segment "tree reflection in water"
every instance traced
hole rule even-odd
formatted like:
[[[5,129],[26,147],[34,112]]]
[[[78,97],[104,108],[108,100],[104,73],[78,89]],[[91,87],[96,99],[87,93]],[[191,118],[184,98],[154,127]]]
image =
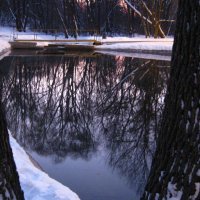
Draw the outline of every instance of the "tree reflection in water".
[[[112,86],[101,104],[100,109],[102,113],[102,117],[103,131],[106,136],[105,140],[109,151],[109,164],[115,168],[118,168],[122,175],[128,177],[130,182],[134,181],[144,185],[148,175],[151,163],[152,156],[154,152],[160,117],[163,104],[163,97],[165,93],[166,85],[166,81],[168,77],[168,69],[169,71],[168,63],[160,61],[146,60],[139,60],[126,58],[123,63],[124,68],[117,82]],[[142,189],[144,187],[138,187]]]
[[[88,160],[97,150],[99,146],[103,147],[108,155],[108,164],[119,171],[122,175],[127,177],[130,182],[137,180],[143,185],[148,175],[151,162],[151,158],[155,148],[155,144],[163,103],[163,97],[166,91],[166,83],[168,78],[169,66],[169,62],[109,56],[100,56],[93,58],[67,57],[10,57],[11,65],[11,69],[8,76],[4,75],[2,79],[3,83],[3,97],[6,110],[9,127],[17,139],[23,146],[36,152],[42,155],[52,155],[57,162],[61,162],[65,157],[69,155],[75,158],[81,157]]]

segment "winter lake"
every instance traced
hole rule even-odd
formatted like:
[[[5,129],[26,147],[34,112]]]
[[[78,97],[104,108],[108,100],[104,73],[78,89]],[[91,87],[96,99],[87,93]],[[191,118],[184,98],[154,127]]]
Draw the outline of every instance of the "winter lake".
[[[82,200],[137,200],[144,188],[151,164],[152,155],[154,151],[157,132],[169,75],[170,61],[95,54],[80,56],[40,56],[36,55],[16,56],[10,55],[1,60],[0,70],[3,102],[6,112],[9,129],[17,140],[49,176],[57,180],[78,194]]]

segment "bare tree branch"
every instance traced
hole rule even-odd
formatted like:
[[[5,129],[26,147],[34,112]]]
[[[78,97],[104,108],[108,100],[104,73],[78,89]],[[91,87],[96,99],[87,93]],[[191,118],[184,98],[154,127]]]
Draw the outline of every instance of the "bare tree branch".
[[[129,7],[133,9],[136,14],[141,18],[150,24],[152,24],[152,22],[144,16],[141,14],[141,12],[136,9],[136,7],[131,4],[128,0],[124,0]]]

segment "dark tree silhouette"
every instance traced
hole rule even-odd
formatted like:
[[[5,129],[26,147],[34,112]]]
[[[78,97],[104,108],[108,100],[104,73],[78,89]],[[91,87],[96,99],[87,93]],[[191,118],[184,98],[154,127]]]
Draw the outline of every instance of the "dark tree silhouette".
[[[129,1],[121,0],[0,0],[0,24],[14,26],[19,31],[26,31],[27,28],[37,32],[52,33],[64,33],[66,37],[72,36],[76,37],[79,35],[90,35],[97,34],[97,32],[103,36],[117,34],[128,34],[133,35],[134,33],[145,34],[147,36],[164,37],[165,34],[174,34],[174,21],[173,21],[176,10],[177,0],[127,0]],[[130,2],[126,5],[125,2]],[[126,6],[129,4],[133,6]]]
[[[2,107],[0,104],[0,199],[12,199],[23,200],[24,198],[23,193],[20,187],[19,179],[13,157],[11,148],[10,147],[8,133],[6,121],[3,114]]]
[[[199,0],[180,0],[177,16],[177,22],[171,67],[171,79],[169,83],[167,94],[165,100],[165,105],[159,138],[158,136],[157,149],[153,161],[151,171],[142,200],[146,199],[150,200],[157,199],[166,199],[169,197],[179,196],[180,200],[200,199],[199,187],[200,177],[200,153],[199,149],[200,139],[200,92],[199,88],[200,82],[200,10],[200,4]]]

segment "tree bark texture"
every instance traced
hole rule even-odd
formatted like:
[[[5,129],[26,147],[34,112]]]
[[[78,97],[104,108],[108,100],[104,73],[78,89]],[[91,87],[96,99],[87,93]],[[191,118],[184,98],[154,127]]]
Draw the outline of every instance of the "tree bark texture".
[[[142,200],[152,200],[156,199],[161,200],[180,195],[180,200],[200,199],[200,194],[198,190],[200,183],[200,101],[200,0],[179,0],[179,7],[177,15],[177,21],[174,46],[172,58],[170,80],[166,97],[165,98],[165,106],[162,120],[160,133],[158,137],[157,147],[153,161],[151,170]]]
[[[0,104],[0,199],[7,200],[17,199],[18,200],[23,200],[24,196],[20,186],[19,179],[16,169],[11,148],[9,143],[9,139],[6,121],[3,114],[2,107]]]

